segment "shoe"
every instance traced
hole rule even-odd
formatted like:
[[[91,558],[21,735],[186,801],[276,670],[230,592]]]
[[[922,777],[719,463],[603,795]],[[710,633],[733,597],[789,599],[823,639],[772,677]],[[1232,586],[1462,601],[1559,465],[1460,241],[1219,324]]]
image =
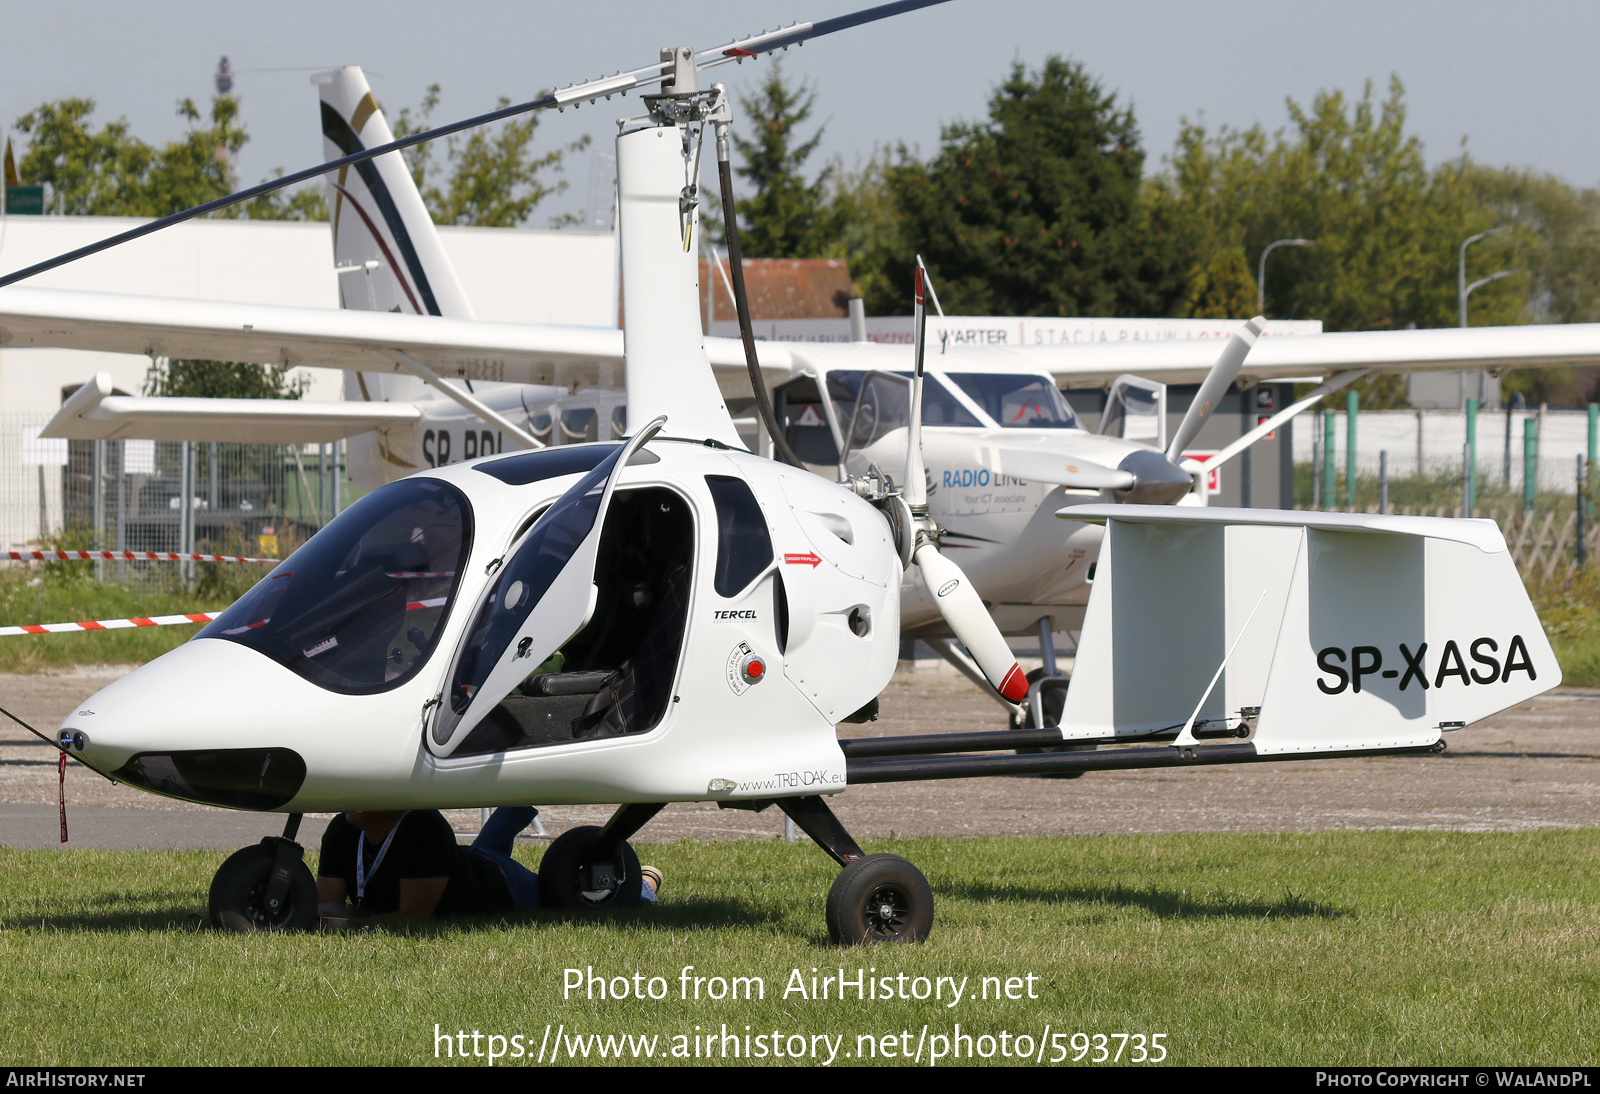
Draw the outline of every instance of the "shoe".
[[[659,893],[663,882],[663,874],[659,869],[651,865],[641,865],[640,872],[643,880],[650,885],[652,892]]]

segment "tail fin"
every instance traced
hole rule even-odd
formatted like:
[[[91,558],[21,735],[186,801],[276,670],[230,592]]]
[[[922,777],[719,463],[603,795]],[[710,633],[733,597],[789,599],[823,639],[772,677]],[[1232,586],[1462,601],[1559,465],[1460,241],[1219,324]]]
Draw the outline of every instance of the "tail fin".
[[[342,308],[465,318],[476,318],[402,155],[396,151],[328,176],[329,206]],[[359,66],[348,66],[315,74],[311,79],[319,91],[325,155],[329,160],[392,141],[393,135]]]

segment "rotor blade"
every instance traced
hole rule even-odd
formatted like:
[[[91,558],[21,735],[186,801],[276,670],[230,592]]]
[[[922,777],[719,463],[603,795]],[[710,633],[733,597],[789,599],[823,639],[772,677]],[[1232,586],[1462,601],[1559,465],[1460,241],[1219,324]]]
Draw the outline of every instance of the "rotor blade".
[[[657,61],[642,68],[568,86],[529,101],[450,123],[273,179],[159,219],[0,277],[2,287],[177,224],[391,152],[468,129],[541,109],[563,108],[661,83],[669,75],[673,63]],[[710,68],[779,50],[822,36],[944,2],[948,0],[901,0],[815,23],[804,23],[736,40],[721,48],[703,51],[696,55],[696,69]]]
[[[926,505],[926,482],[921,440],[921,420],[924,374],[924,361],[926,318],[924,291],[926,273],[919,254],[914,273],[914,368],[909,413],[904,481],[902,488],[904,500],[915,510]]]
[[[1029,685],[1013,654],[971,583],[957,564],[941,554],[932,543],[923,543],[913,556],[921,579],[956,638],[963,644],[994,687],[1009,701],[1019,702],[1026,698]]]
[[[1258,316],[1246,322],[1225,347],[1202,384],[1175,434],[1167,451],[1168,458],[1175,460],[1199,432],[1229,386],[1233,383],[1245,359],[1264,328],[1265,318]]]

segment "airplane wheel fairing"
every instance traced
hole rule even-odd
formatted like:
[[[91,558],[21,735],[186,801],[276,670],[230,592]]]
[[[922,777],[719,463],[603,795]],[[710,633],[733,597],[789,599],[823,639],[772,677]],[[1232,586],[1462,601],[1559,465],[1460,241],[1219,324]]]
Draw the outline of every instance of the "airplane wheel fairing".
[[[283,907],[274,913],[266,907],[266,894],[275,862],[275,847],[264,843],[241,849],[226,859],[213,878],[209,892],[209,913],[212,926],[217,929],[242,932],[261,930],[276,931],[297,931],[309,929],[317,920],[317,896],[315,879],[303,861],[296,861]]]
[[[931,931],[934,915],[933,895],[924,874],[909,861],[892,854],[872,854],[850,862],[835,879],[826,900],[826,919],[830,938],[837,943],[848,945],[887,942],[922,942]]]
[[[538,871],[540,900],[544,906],[568,911],[587,912],[633,908],[641,902],[640,886],[642,877],[638,857],[627,842],[620,843],[613,865],[617,876],[611,888],[599,891],[585,888],[593,882],[586,878],[590,850],[601,832],[599,826],[582,826],[566,832],[552,842],[541,860]]]

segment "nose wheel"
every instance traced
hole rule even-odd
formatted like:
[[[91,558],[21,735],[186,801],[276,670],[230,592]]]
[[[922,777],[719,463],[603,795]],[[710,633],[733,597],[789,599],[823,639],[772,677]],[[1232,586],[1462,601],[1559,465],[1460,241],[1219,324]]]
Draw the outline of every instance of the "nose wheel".
[[[226,859],[213,878],[209,893],[209,916],[213,928],[238,932],[265,931],[291,932],[310,929],[317,920],[316,882],[302,858],[302,847],[290,840],[270,836],[259,844],[239,850]]]
[[[642,878],[638,857],[626,840],[664,807],[662,803],[623,805],[604,827],[586,826],[571,829],[552,842],[542,858],[538,870],[540,902],[547,907],[582,913],[623,910],[640,904]]]
[[[843,868],[830,888],[824,910],[830,940],[842,945],[920,942],[930,934],[934,916],[933,892],[922,872],[905,858],[890,854],[864,854],[820,796],[780,799],[776,804]]]

